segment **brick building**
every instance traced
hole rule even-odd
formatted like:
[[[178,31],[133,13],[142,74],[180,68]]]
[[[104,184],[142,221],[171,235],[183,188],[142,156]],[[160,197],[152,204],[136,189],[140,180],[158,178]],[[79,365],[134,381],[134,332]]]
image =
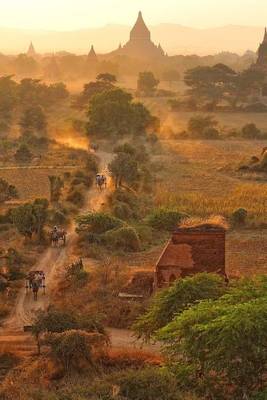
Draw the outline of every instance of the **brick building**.
[[[177,279],[203,272],[216,273],[226,277],[225,264],[225,242],[226,232],[224,228],[216,225],[209,224],[199,225],[200,226],[178,228],[174,231],[171,239],[165,248],[156,266],[155,277],[155,288],[168,286]]]

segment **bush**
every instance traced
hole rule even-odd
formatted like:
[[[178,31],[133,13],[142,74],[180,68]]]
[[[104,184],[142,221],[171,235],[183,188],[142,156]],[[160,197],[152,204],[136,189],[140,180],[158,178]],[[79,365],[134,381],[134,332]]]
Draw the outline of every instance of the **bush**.
[[[7,279],[2,276],[0,276],[0,292],[1,292],[5,291],[8,285],[8,283]]]
[[[247,210],[242,208],[240,208],[233,212],[233,213],[231,217],[231,220],[234,226],[238,226],[243,225],[247,222],[246,221],[248,214]]]
[[[98,170],[98,165],[97,160],[95,156],[91,154],[88,154],[87,160],[86,163],[86,169],[89,173],[90,172],[94,174],[97,174]]]
[[[33,156],[28,147],[26,144],[21,144],[19,148],[17,150],[14,156],[16,161],[19,162],[27,163],[31,161]]]
[[[128,400],[179,400],[179,391],[176,379],[174,375],[164,368],[146,368],[138,371],[134,370],[126,371],[119,374],[115,381],[120,388],[120,394]]]
[[[56,210],[54,209],[50,211],[49,216],[49,221],[51,224],[52,225],[60,225],[58,226],[65,225],[67,222],[67,218],[63,211],[59,210]]]
[[[66,200],[81,208],[84,204],[85,200],[84,195],[80,190],[76,190],[71,191],[67,197]]]
[[[113,229],[119,228],[123,225],[123,221],[117,218],[105,213],[99,212],[94,213],[90,213],[80,216],[76,219],[77,225],[78,223],[77,230],[78,233],[84,232],[85,233],[90,233],[101,234]]]
[[[188,218],[188,215],[175,211],[161,208],[156,210],[152,213],[149,215],[147,220],[149,225],[156,229],[170,231],[174,230],[183,219]]]
[[[218,139],[220,138],[220,134],[218,130],[216,128],[208,127],[203,130],[202,137],[203,139],[214,140]]]
[[[118,218],[124,220],[126,220],[130,219],[133,215],[133,213],[130,207],[127,203],[123,202],[116,202],[113,206],[113,214]]]
[[[246,124],[242,129],[241,134],[243,138],[248,139],[260,139],[262,135],[260,130],[258,129],[254,123],[248,123],[250,124]]]
[[[115,247],[124,251],[140,251],[141,245],[140,240],[137,233],[135,229],[129,226],[123,226],[123,227],[107,232],[105,236],[105,241],[107,245],[111,245]]]
[[[102,347],[106,342],[106,336],[98,333],[90,333],[80,330],[70,330],[61,333],[49,334],[46,338],[45,343],[50,345],[52,353],[62,364],[65,370],[68,371],[72,368],[78,369],[76,368],[80,366],[80,362],[84,360],[91,364],[93,363],[93,354],[92,354],[94,347]]]

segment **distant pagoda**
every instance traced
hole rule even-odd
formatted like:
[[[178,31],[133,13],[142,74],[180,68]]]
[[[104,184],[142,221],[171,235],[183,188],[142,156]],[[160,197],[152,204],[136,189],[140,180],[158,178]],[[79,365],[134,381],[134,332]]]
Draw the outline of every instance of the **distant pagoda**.
[[[258,56],[256,64],[256,66],[260,67],[267,70],[267,28],[265,28],[264,36],[263,41],[260,45],[258,51]]]
[[[158,59],[166,56],[161,46],[161,45],[156,46],[151,39],[151,34],[144,21],[141,11],[140,11],[136,22],[130,33],[130,40],[123,46],[118,48],[113,54],[118,55],[125,55],[133,58],[146,59]]]
[[[97,62],[98,60],[96,53],[94,49],[94,47],[95,46],[91,45],[91,48],[89,52],[87,57],[87,61],[92,62]]]
[[[34,46],[32,42],[31,41],[27,52],[28,53],[26,53],[28,57],[35,58],[37,57],[37,54],[35,50]]]

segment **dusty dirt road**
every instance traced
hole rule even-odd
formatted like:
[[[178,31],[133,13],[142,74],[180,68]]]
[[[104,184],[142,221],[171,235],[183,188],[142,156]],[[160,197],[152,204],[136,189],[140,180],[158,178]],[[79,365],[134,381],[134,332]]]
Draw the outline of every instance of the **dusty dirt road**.
[[[34,341],[30,333],[24,333],[24,327],[31,324],[37,310],[45,310],[48,306],[50,302],[50,294],[57,282],[59,276],[68,264],[73,244],[76,238],[75,228],[74,224],[68,228],[67,242],[66,247],[52,248],[48,248],[39,259],[38,264],[33,267],[33,270],[44,270],[46,277],[46,292],[44,295],[41,289],[38,294],[38,300],[34,302],[32,292],[27,294],[24,288],[19,292],[14,310],[10,317],[3,323],[0,329],[0,350],[12,350],[22,354],[30,354],[36,350]],[[141,348],[141,343],[135,341],[131,331],[114,329],[108,329],[113,347],[132,348]],[[94,211],[100,210],[105,201],[109,189],[100,191],[94,187],[88,193],[88,199],[84,212],[91,210]],[[101,173],[108,175],[107,166],[113,155],[109,153],[99,152],[98,155],[101,160]],[[158,351],[158,346],[146,345],[144,350],[154,351]],[[111,183],[108,180],[108,189]]]

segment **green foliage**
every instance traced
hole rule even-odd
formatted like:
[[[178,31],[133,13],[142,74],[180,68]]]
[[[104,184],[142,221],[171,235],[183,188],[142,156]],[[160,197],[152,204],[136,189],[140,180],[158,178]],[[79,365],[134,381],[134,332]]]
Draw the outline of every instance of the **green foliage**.
[[[185,310],[196,303],[204,299],[209,299],[213,300],[218,298],[226,292],[226,287],[222,278],[216,275],[204,273],[205,274],[198,274],[192,277],[181,279],[175,282],[174,285],[157,293],[153,299],[148,311],[144,316],[140,317],[134,325],[134,329],[137,335],[145,339],[149,339],[160,329],[172,321],[175,316],[180,314]]]
[[[49,176],[50,188],[50,201],[53,202],[58,202],[62,193],[62,190],[64,186],[64,182],[62,178],[58,176]]]
[[[136,231],[133,227],[127,226],[122,226],[122,227],[114,230],[108,231],[105,235],[104,239],[108,246],[111,246],[115,248],[120,249],[124,251],[128,251],[133,252],[140,251],[141,247],[141,245],[140,240]]]
[[[81,189],[74,189],[72,190],[71,190],[66,199],[68,201],[72,203],[76,206],[80,208],[83,207],[83,206],[85,202],[85,198],[84,194]]]
[[[182,399],[175,376],[166,369],[164,368],[146,368],[138,371],[134,370],[125,371],[120,373],[115,380],[116,383],[120,389],[120,395],[127,400],[180,400]]]
[[[113,204],[112,212],[113,211],[114,216],[122,220],[126,220],[130,219],[133,215],[133,213],[130,207],[127,203],[118,201]]]
[[[117,79],[115,75],[108,73],[101,73],[97,75],[96,80],[99,81],[111,84],[115,84],[117,81]]]
[[[248,214],[247,210],[242,208],[238,208],[240,209],[235,210],[232,215],[231,218],[232,224],[235,226],[240,226],[245,224]]]
[[[254,123],[251,123],[247,124],[243,127],[241,132],[241,136],[246,139],[259,139],[262,137],[262,133],[261,132],[256,126]]]
[[[77,217],[76,221],[77,225],[76,229],[78,233],[88,233],[101,234],[114,229],[122,227],[123,221],[108,214],[100,212],[94,213],[88,213],[84,215]]]
[[[24,112],[21,118],[20,123],[21,130],[22,134],[35,134],[40,136],[44,136],[46,134],[47,122],[46,117],[41,107],[42,106],[37,105],[37,106],[28,107]]]
[[[15,186],[11,185],[6,181],[4,179],[0,178],[0,203],[2,203],[4,202],[18,197],[17,188],[16,190]]]
[[[45,199],[37,199],[32,203],[27,203],[12,210],[11,215],[14,224],[20,233],[26,237],[31,238],[35,232],[36,233],[39,241],[41,240],[44,226],[48,216],[48,201]]]
[[[154,210],[147,218],[147,221],[149,225],[153,227],[154,229],[170,231],[174,230],[183,219],[188,218],[188,215],[176,211],[162,208]]]
[[[14,156],[17,162],[28,163],[32,160],[33,156],[33,155],[29,149],[29,147],[25,144],[21,144],[17,150]]]
[[[153,73],[149,71],[144,71],[146,72],[140,72],[139,75],[137,85],[137,89],[138,91],[146,96],[152,96],[154,93],[159,83],[159,80],[156,79]]]
[[[155,119],[151,115],[149,111],[141,104],[133,102],[133,97],[128,93],[118,88],[112,88],[114,89],[107,90],[92,97],[89,104],[87,131],[89,135],[96,135],[99,137],[112,137],[121,136],[129,134],[143,134],[150,125],[155,123]]]
[[[86,170],[91,173],[96,174],[98,171],[98,164],[97,160],[95,156],[91,154],[88,154],[88,157],[86,163]]]
[[[84,360],[92,364],[93,362],[92,351],[94,347],[101,347],[106,344],[106,338],[104,335],[97,333],[90,333],[80,330],[70,330],[59,333],[50,334],[46,336],[45,344],[49,345],[51,348],[52,355],[58,359],[62,364],[64,368],[67,373],[73,367],[76,371],[79,366],[81,361]]]
[[[206,116],[198,115],[191,118],[188,123],[188,130],[192,136],[192,137],[197,138],[206,138],[205,135],[205,131],[207,134],[207,130],[213,129],[218,123],[213,117],[214,116]]]
[[[115,182],[115,186],[116,188],[120,186],[124,183],[131,185],[137,181],[139,176],[138,165],[137,161],[130,155],[126,153],[119,153],[111,162],[108,166],[110,172]]]
[[[267,372],[266,366],[267,352],[266,346],[267,336],[267,295],[267,277],[260,277],[250,280],[243,280],[228,290],[227,294],[212,301],[205,300],[178,315],[166,326],[162,328],[157,337],[165,342],[167,351],[169,352],[170,360],[173,364],[184,362],[190,365],[194,365],[204,378],[209,378],[211,385],[210,389],[216,387],[221,390],[222,398],[228,398],[228,388],[231,387],[231,398],[242,399],[254,393],[255,389],[261,389]]]

